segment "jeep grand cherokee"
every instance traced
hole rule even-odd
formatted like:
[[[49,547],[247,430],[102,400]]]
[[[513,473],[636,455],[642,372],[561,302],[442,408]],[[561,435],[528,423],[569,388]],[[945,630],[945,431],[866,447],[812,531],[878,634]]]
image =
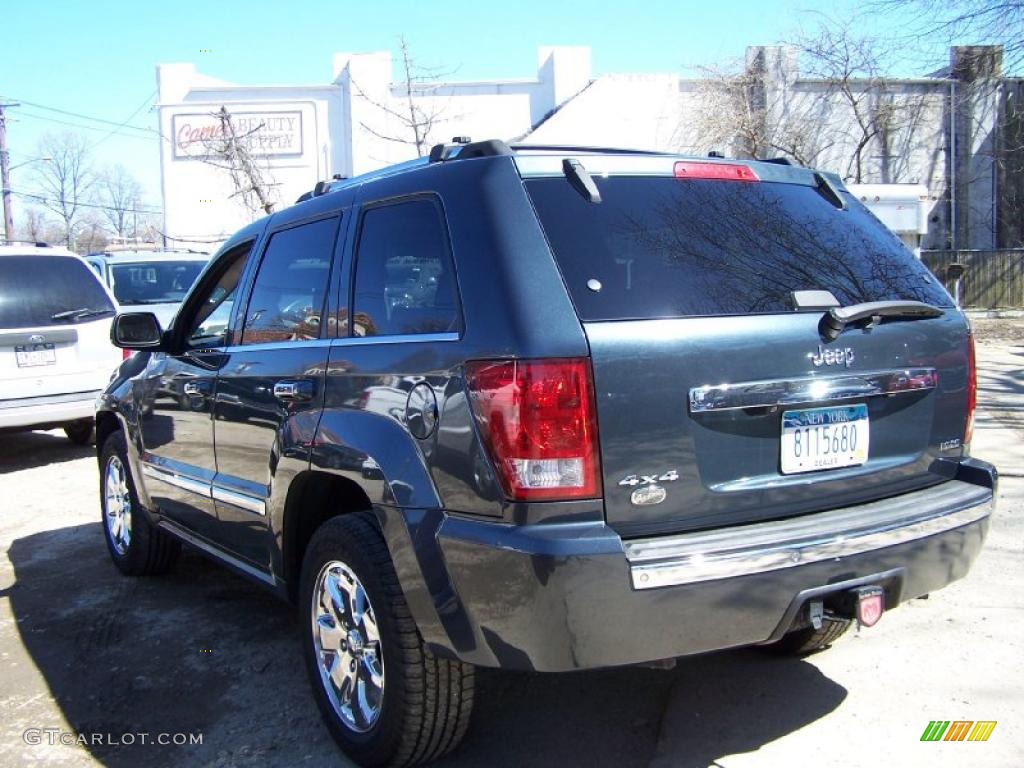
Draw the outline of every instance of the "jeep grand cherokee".
[[[166,332],[146,313],[121,315],[112,330],[119,346],[137,351],[103,395],[97,415],[102,515],[111,557],[127,575],[163,572],[184,542],[298,604],[303,624],[305,661],[325,722],[347,755],[363,765],[407,765],[439,757],[457,745],[470,720],[475,666],[555,671],[644,663],[746,644],[800,653],[828,646],[853,620],[870,627],[886,611],[964,576],[982,545],[993,503],[995,469],[968,456],[976,394],[973,342],[964,317],[938,282],[832,175],[782,164],[573,148],[515,148],[493,141],[437,146],[428,158],[319,188],[309,199],[242,229],[215,256]]]

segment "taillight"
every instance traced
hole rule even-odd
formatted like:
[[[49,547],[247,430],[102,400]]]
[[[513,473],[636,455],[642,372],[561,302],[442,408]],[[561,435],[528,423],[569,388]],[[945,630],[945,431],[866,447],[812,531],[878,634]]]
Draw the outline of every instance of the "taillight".
[[[674,164],[674,177],[678,179],[711,180],[717,180],[751,182],[761,181],[752,168],[746,165],[731,163],[718,163],[683,161],[679,161]]]
[[[590,365],[588,359],[550,359],[546,360],[474,361],[466,364],[467,385],[474,415],[506,496],[511,499],[532,501],[599,497],[601,492],[595,398]]]
[[[973,335],[968,337],[968,383],[967,414],[964,438],[964,442],[965,446],[969,445],[972,439],[976,407],[977,403],[977,372],[975,346],[975,341]]]

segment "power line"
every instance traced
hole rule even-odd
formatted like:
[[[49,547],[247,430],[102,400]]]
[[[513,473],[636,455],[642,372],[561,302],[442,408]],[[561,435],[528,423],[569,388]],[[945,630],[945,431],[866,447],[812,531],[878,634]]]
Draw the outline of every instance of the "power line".
[[[24,117],[81,129],[100,132],[106,132],[108,129],[96,126],[84,125],[80,123],[70,122],[47,116],[35,114],[21,110],[18,115]],[[159,134],[155,136],[132,134],[125,134],[124,138],[144,140],[160,140]]]
[[[64,203],[78,207],[82,207],[115,211],[124,211],[128,213],[154,214],[159,215],[163,213],[162,209],[134,208],[122,208],[93,203],[64,201]],[[38,194],[11,190],[10,193],[21,197],[30,199],[40,202],[55,205],[61,205],[63,201]]]
[[[136,109],[121,123],[120,127],[114,129],[89,146],[89,149],[93,149],[114,135],[119,134],[121,130],[127,127],[132,127],[127,124],[144,108],[148,105],[158,92],[155,90],[150,93]]]
[[[112,126],[116,128],[128,128],[132,130],[160,135],[160,132],[153,128],[136,126],[125,123],[119,123],[109,120],[53,107],[24,100],[21,100],[21,104],[51,112]],[[147,100],[152,97],[147,97]]]

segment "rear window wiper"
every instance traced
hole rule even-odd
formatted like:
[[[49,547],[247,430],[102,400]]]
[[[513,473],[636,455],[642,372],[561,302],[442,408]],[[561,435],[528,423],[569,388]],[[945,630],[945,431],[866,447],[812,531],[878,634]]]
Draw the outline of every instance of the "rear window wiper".
[[[51,320],[57,321],[73,319],[75,320],[98,316],[106,314],[114,314],[114,310],[110,309],[100,309],[84,307],[76,309],[58,312],[51,315]]]
[[[819,324],[819,330],[823,339],[830,341],[838,337],[846,327],[861,324],[878,324],[884,319],[913,320],[940,317],[944,310],[930,304],[916,301],[879,301],[862,303],[844,307],[835,307],[828,310],[823,316]]]

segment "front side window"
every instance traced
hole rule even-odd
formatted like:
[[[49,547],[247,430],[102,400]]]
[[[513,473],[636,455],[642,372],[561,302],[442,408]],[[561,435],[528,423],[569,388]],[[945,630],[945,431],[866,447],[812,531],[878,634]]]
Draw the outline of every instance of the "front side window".
[[[338,218],[332,217],[282,230],[272,235],[259,268],[248,305],[241,343],[247,344],[312,340],[320,337],[320,323],[327,293],[332,258],[339,222]]]
[[[356,260],[353,330],[356,336],[367,336],[434,333],[458,331],[460,327],[456,280],[443,222],[438,207],[430,200],[419,199],[372,208],[363,215]]]
[[[252,246],[252,242],[237,246],[225,259],[225,264],[214,284],[208,287],[187,327],[187,345],[190,349],[219,347],[226,344],[231,314],[241,275]]]

